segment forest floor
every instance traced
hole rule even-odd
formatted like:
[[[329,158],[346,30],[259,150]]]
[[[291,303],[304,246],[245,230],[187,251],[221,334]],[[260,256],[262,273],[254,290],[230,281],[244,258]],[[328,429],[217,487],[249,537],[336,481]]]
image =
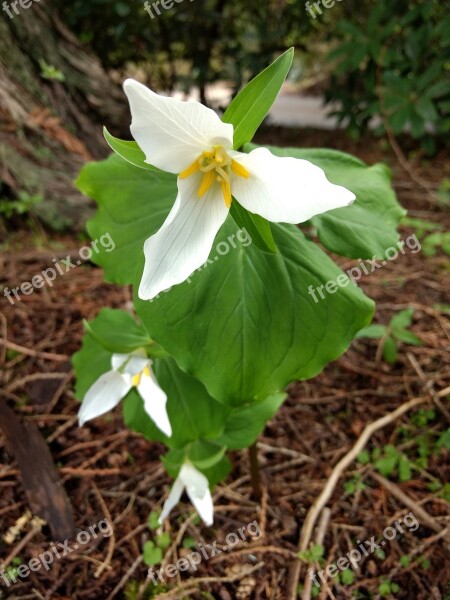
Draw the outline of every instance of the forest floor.
[[[51,522],[43,527],[24,516],[31,505],[14,455],[15,438],[7,451],[5,438],[0,436],[0,599],[80,600],[210,598],[225,600],[285,600],[293,576],[302,525],[323,489],[333,483],[333,470],[352,449],[366,426],[413,400],[409,410],[382,426],[367,440],[366,451],[340,473],[312,534],[310,550],[304,554],[300,579],[304,598],[448,600],[450,500],[449,480],[450,374],[450,261],[440,247],[433,256],[426,255],[422,237],[422,250],[406,252],[360,280],[359,285],[377,304],[375,322],[385,324],[402,309],[414,308],[412,331],[423,340],[421,346],[401,344],[395,365],[380,360],[377,340],[357,339],[343,357],[331,364],[314,380],[290,385],[288,400],[260,437],[258,449],[263,491],[261,502],[253,500],[247,451],[232,452],[233,470],[227,481],[215,489],[216,521],[211,529],[200,526],[188,502],[180,504],[164,527],[171,540],[164,559],[165,566],[210,544],[223,551],[166,580],[157,594],[141,556],[144,542],[157,536],[147,523],[149,512],[160,509],[171,484],[158,459],[164,448],[124,429],[119,410],[80,429],[76,421],[78,403],[74,398],[70,355],[79,349],[84,319],[92,319],[102,306],[129,307],[130,290],[103,283],[102,270],[89,263],[11,305],[3,295],[0,300],[0,399],[45,437],[71,504],[77,530],[84,531],[106,517],[113,525],[113,536],[93,536],[76,550],[72,538],[70,554],[20,578],[17,569],[51,548]],[[396,192],[410,216],[450,231],[450,213],[404,172],[385,142],[367,138],[355,143],[340,132],[271,128],[263,129],[256,141],[281,145],[332,147],[350,152],[369,163],[383,160],[392,167]],[[76,252],[83,242],[39,230],[39,246],[34,233],[23,229],[9,232],[8,249],[0,258],[0,283],[12,288],[52,265],[52,259]],[[362,544],[367,548],[361,560],[311,589],[306,568],[324,569]],[[442,153],[432,162],[422,161],[415,172],[436,190],[444,177],[450,177],[450,155]],[[226,535],[255,521],[260,535],[226,548]],[[418,232],[410,225],[401,227],[401,239]],[[39,469],[40,457],[30,452],[29,467]],[[345,271],[356,261],[336,259]]]

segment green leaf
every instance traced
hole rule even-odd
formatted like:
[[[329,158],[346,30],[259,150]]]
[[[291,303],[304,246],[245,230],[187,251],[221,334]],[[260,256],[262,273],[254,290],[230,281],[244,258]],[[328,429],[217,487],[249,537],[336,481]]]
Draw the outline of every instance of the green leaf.
[[[207,478],[211,487],[224,480],[231,469],[231,464],[225,455],[218,462],[214,463],[211,467],[200,470]],[[185,462],[189,448],[182,449],[171,449],[166,455],[162,457],[162,461],[171,477],[176,478],[183,463]]]
[[[199,440],[193,444],[192,444],[188,452],[188,458],[196,468],[202,471],[209,469],[221,461],[225,454],[227,448],[219,446],[215,443],[208,442],[204,440]]]
[[[360,464],[364,465],[369,463],[370,461],[370,454],[368,450],[364,449],[358,454],[357,459]]]
[[[374,466],[379,471],[381,475],[386,476],[390,476],[394,471],[398,463],[399,459],[399,455],[396,449],[394,447],[394,451],[390,452],[389,450],[389,446],[386,447],[387,452],[382,457],[375,461]]]
[[[238,248],[196,275],[191,284],[185,282],[152,302],[135,299],[136,308],[152,337],[168,352],[174,356],[183,370],[201,380],[213,397],[229,405],[240,406],[263,399],[283,389],[293,380],[313,377],[330,361],[341,355],[349,345],[355,333],[368,323],[374,306],[363,294],[314,243],[308,241],[296,226],[273,224],[272,228],[279,251],[276,255],[263,253],[252,246]],[[335,286],[334,292],[321,297],[326,282],[336,280],[340,276],[345,279],[344,287]],[[219,233],[218,239],[225,239],[234,225],[229,219]],[[320,292],[315,288],[322,285]]]
[[[399,331],[405,329],[411,325],[412,319],[414,313],[414,309],[406,309],[401,311],[392,318],[390,322],[390,326],[393,331]]]
[[[82,346],[80,350],[72,356],[71,361],[74,367],[76,377],[75,392],[75,397],[81,401],[90,387],[100,376],[108,371],[112,369],[111,362],[112,353],[106,350],[93,338],[91,334],[86,333],[83,338]]]
[[[437,442],[436,443],[437,447],[441,448],[442,447],[450,451],[450,428],[449,428],[441,434]]]
[[[345,585],[350,585],[354,583],[355,577],[354,573],[352,569],[346,569],[340,574],[342,584]]]
[[[143,256],[143,242],[160,228],[175,201],[177,193],[176,176],[168,173],[137,169],[117,155],[112,155],[104,161],[87,164],[82,170],[76,182],[77,187],[85,194],[95,199],[98,205],[97,214],[87,223],[87,229],[93,240],[108,232],[115,243],[115,252],[108,252],[102,248],[91,259],[104,268],[106,280],[112,283],[125,284],[133,283],[136,276],[136,265]]]
[[[170,448],[177,449],[182,449],[190,443],[196,442],[200,439],[213,440],[222,435],[229,412],[229,409],[211,398],[202,384],[182,371],[172,358],[154,360],[153,370],[160,386],[168,396],[167,410],[172,429],[172,436],[169,438],[159,430],[144,410],[144,405],[142,400],[135,390],[130,391],[123,405],[124,419],[127,426],[143,435],[149,440],[162,441]]]
[[[269,222],[258,215],[251,213],[242,207],[238,202],[233,200],[230,211],[231,215],[241,230],[246,230],[251,238],[253,243],[261,250],[266,252],[273,253],[277,253],[277,248],[274,241]]]
[[[335,184],[341,185],[352,191],[356,196],[356,200],[351,206],[333,210],[313,218],[311,222],[317,229],[320,240],[324,246],[334,253],[351,258],[384,258],[386,249],[395,246],[399,239],[397,229],[400,219],[407,213],[397,202],[391,183],[390,173],[385,165],[377,164],[369,167],[357,158],[335,150],[286,148],[269,147],[270,151],[278,156],[291,156],[309,161],[324,170],[329,181]],[[247,144],[244,151],[249,151],[257,147],[253,144]],[[294,196],[292,201],[298,201]]]
[[[111,135],[104,126],[103,133],[105,138],[112,150],[125,160],[135,166],[144,169],[159,173],[162,173],[162,171],[151,165],[145,162],[146,158],[144,153],[135,141],[129,141],[121,140]]]
[[[284,401],[287,395],[283,393],[271,395],[262,402],[241,408],[233,409],[227,420],[223,434],[215,442],[223,445],[230,449],[235,450],[247,447],[253,444],[269,420],[273,417]]]
[[[152,566],[158,564],[162,561],[163,555],[161,548],[155,546],[155,543],[150,540],[144,543],[143,550],[143,557],[144,563],[148,566]]]
[[[110,352],[127,354],[139,348],[148,346],[153,343],[142,325],[138,325],[132,316],[124,311],[115,309],[103,308],[95,319],[91,324],[84,320],[85,328],[102,347]]]
[[[234,149],[239,148],[251,140],[276,99],[286,78],[292,63],[294,52],[293,47],[283,54],[251,81],[232,101],[223,115],[222,121],[234,125]]]
[[[394,364],[397,359],[397,346],[395,341],[392,336],[388,336],[384,342],[383,347],[383,356],[384,360],[390,364]]]
[[[399,340],[403,342],[411,345],[420,346],[423,344],[422,340],[416,335],[413,332],[405,330],[401,330],[393,332],[394,337]]]
[[[163,550],[168,548],[169,547],[171,543],[171,539],[170,534],[166,532],[161,532],[156,538],[156,545]]]
[[[411,465],[408,459],[405,455],[401,455],[398,464],[399,478],[401,482],[410,481],[412,474]]]
[[[159,520],[160,513],[156,512],[157,511],[153,511],[149,514],[148,519],[148,524],[149,528],[154,530],[159,528],[160,527]]]
[[[362,329],[356,334],[355,339],[367,338],[376,339],[381,339],[386,333],[387,329],[384,325],[378,324],[372,324]]]

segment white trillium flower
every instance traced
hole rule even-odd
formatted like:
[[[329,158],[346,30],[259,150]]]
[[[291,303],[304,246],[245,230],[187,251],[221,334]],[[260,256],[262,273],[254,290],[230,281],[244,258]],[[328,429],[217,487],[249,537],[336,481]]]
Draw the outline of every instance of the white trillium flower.
[[[356,196],[345,188],[328,182],[323,170],[308,161],[291,157],[277,157],[266,148],[258,148],[247,154],[233,150],[233,125],[222,122],[214,111],[196,102],[186,102],[158,95],[136,81],[129,79],[124,82],[124,89],[129,101],[132,115],[131,133],[146,156],[146,162],[160,169],[178,175],[178,194],[172,209],[160,229],[144,243],[145,267],[138,294],[141,299],[152,299],[162,291],[185,280],[208,259],[216,234],[227,217],[233,197],[246,209],[270,221],[298,224],[324,212],[351,204]]]
[[[80,427],[87,421],[102,415],[116,407],[132,388],[136,387],[144,402],[145,411],[161,431],[170,437],[172,432],[166,409],[167,396],[161,388],[151,370],[152,361],[148,358],[144,349],[139,349],[130,354],[113,354],[111,361],[112,369],[103,375],[90,387],[85,396],[78,414]]]
[[[182,465],[178,476],[163,507],[159,520],[160,525],[166,519],[171,511],[179,501],[185,489],[190,500],[194,506],[204,523],[208,526],[213,525],[213,502],[207,478],[197,469],[191,463],[187,462]]]

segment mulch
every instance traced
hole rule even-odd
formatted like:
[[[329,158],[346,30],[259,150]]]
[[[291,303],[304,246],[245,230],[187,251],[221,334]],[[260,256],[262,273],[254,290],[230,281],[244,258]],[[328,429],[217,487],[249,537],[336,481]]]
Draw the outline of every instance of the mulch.
[[[96,535],[80,545],[62,558],[7,587],[0,576],[0,598],[63,600],[175,598],[216,598],[222,600],[285,600],[292,576],[302,525],[340,460],[350,451],[366,426],[410,400],[421,397],[421,403],[375,433],[367,443],[366,450],[384,455],[386,445],[395,445],[415,466],[408,480],[401,482],[396,471],[382,478],[372,462],[355,461],[341,474],[310,541],[324,547],[323,556],[308,554],[309,567],[322,570],[374,535],[380,545],[383,531],[412,511],[420,525],[415,531],[409,528],[360,561],[352,576],[332,578],[310,597],[305,563],[300,576],[304,597],[347,599],[354,598],[443,599],[450,598],[448,548],[449,505],[438,486],[449,481],[448,450],[435,444],[449,427],[450,374],[449,299],[450,272],[448,256],[440,251],[434,257],[408,252],[361,279],[360,286],[377,303],[376,322],[386,324],[401,308],[414,308],[412,331],[424,341],[422,346],[401,345],[397,364],[389,365],[378,358],[377,340],[357,339],[342,358],[327,366],[315,380],[291,384],[288,400],[260,437],[258,451],[263,493],[260,501],[253,498],[247,450],[231,453],[233,470],[226,482],[215,488],[215,525],[209,529],[200,525],[187,501],[179,505],[164,528],[171,538],[163,563],[168,565],[213,542],[223,551],[172,577],[156,593],[141,555],[144,542],[157,536],[146,524],[150,512],[160,509],[172,482],[159,462],[165,447],[125,430],[119,410],[78,429],[76,418],[78,403],[73,396],[73,376],[69,358],[79,347],[83,331],[82,319],[92,319],[103,305],[126,308],[131,300],[130,290],[104,284],[101,269],[87,263],[12,305],[2,296],[0,302],[0,338],[9,342],[0,346],[0,398],[27,424],[33,424],[47,443],[73,514],[76,531],[85,531],[106,517],[113,525],[113,536]],[[14,438],[8,439],[0,436],[0,556],[13,569],[50,549],[55,530],[26,513],[33,506],[14,455]],[[384,160],[392,166],[398,198],[412,216],[436,222],[450,230],[450,213],[438,205],[403,172],[384,142],[373,140],[350,141],[343,133],[266,129],[259,136],[258,141],[283,145],[328,146],[350,151],[368,162]],[[9,233],[8,251],[0,257],[0,283],[13,287],[51,265],[52,258],[78,248],[73,238],[40,232],[40,248],[35,248],[32,232],[23,229]],[[444,176],[450,176],[450,158],[443,153],[434,162],[422,160],[416,170],[436,189]],[[226,535],[256,521],[262,535],[226,548]],[[40,456],[30,450],[29,462],[39,470]],[[356,262],[339,258],[344,271]],[[402,228],[402,238],[414,231]]]

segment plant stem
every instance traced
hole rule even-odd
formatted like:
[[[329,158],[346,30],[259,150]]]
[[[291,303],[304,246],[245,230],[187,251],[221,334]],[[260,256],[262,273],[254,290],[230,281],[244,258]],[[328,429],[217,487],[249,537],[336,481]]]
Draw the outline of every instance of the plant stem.
[[[262,496],[261,485],[260,473],[258,459],[258,452],[257,441],[249,447],[249,455],[250,467],[252,490],[252,496],[255,501],[260,501]]]

